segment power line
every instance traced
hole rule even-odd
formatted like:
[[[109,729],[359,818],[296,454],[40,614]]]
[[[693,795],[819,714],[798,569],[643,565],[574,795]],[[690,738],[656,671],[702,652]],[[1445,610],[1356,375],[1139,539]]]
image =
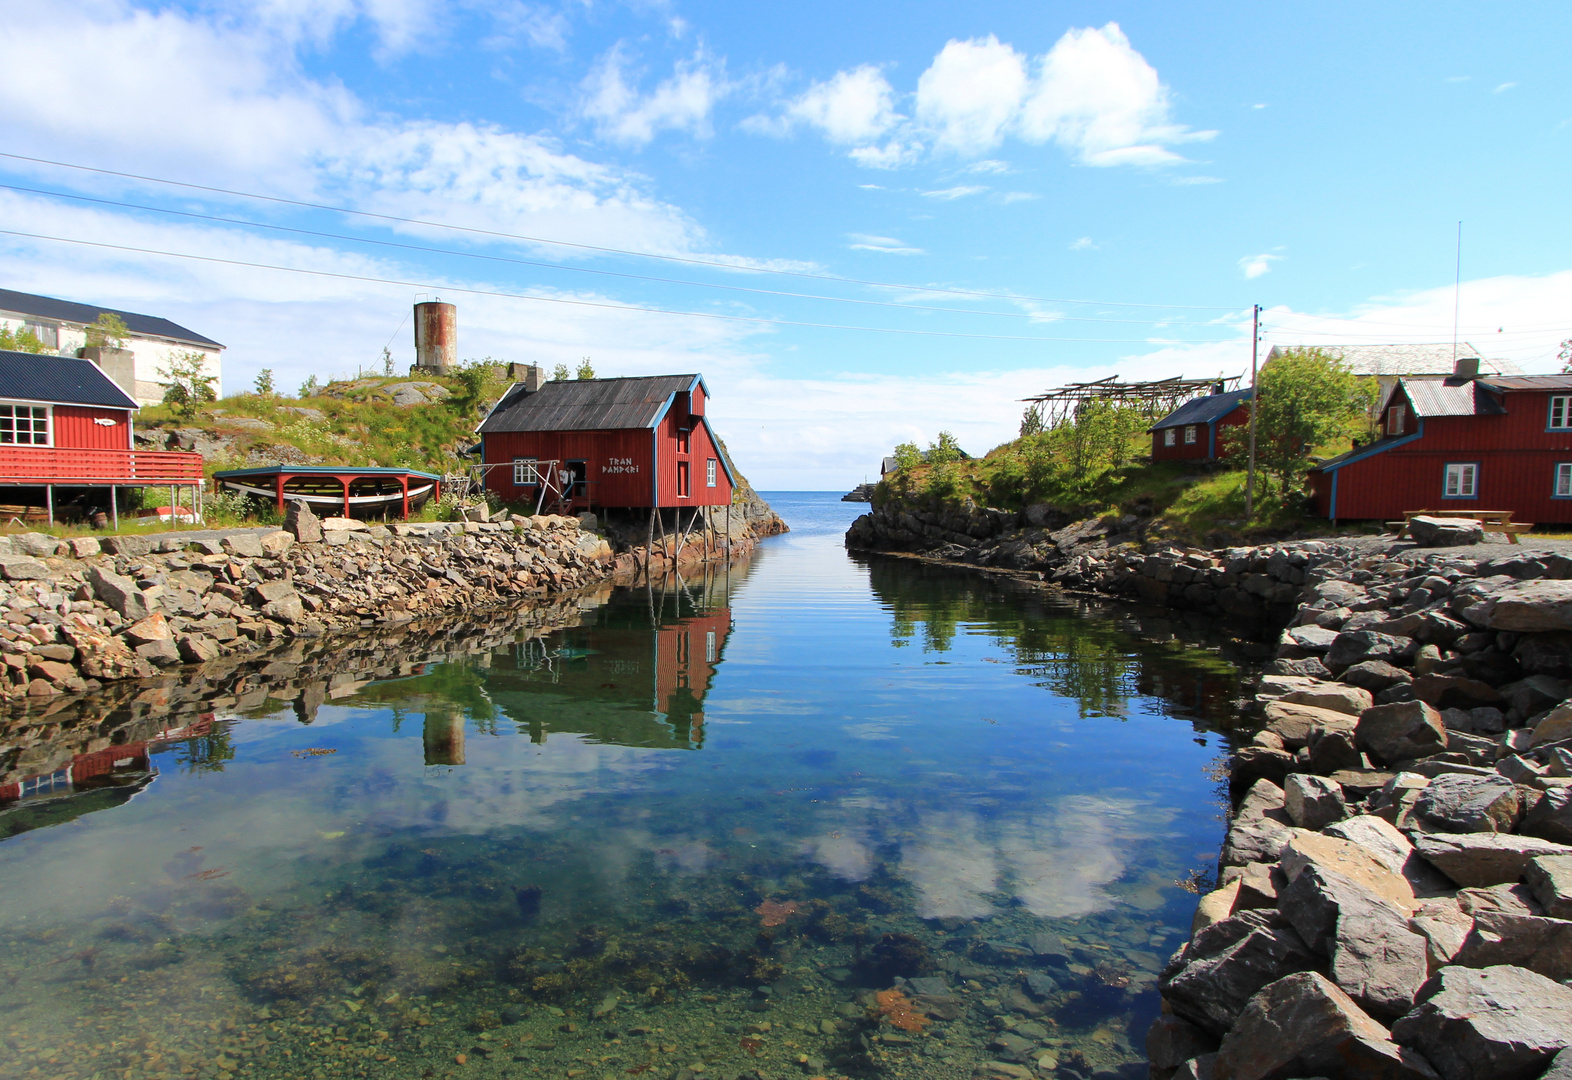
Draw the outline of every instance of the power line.
[[[1134,343],[1149,344],[1150,338],[1123,339],[1046,337],[1019,335],[998,335],[846,325],[734,315],[571,299],[447,285],[437,286],[430,283],[293,267],[61,237],[11,230],[0,230],[1,235],[164,257],[409,288],[622,311],[653,313],[733,322],[920,336],[990,340],[1028,341],[1045,343],[1064,342]],[[1174,344],[1202,344],[1221,343],[1221,338],[1170,342]]]
[[[903,309],[1057,322],[1067,321],[1132,325],[1152,325],[1162,320],[1124,320],[1054,315],[1050,320],[1033,313],[965,309],[802,293],[643,275],[556,263],[354,236],[253,221],[224,215],[213,215],[1,183],[0,189],[62,199],[311,237],[514,265],[553,269],[585,274],[656,283],[681,285],[761,295]],[[1167,323],[1178,326],[1207,325],[1191,323]]]
[[[668,261],[735,271],[773,274],[881,288],[1008,300],[1173,310],[1237,311],[1233,305],[1190,305],[1133,303],[1085,299],[1051,298],[886,282],[679,256],[586,244],[397,216],[161,178],[10,153],[0,152],[0,157],[86,172],[298,207],[364,217],[389,222],[462,232],[486,237],[566,247],[593,252]]]

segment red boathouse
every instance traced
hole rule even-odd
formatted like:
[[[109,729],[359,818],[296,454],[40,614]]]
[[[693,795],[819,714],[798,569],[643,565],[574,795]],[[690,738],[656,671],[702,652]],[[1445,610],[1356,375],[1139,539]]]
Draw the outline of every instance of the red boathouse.
[[[706,415],[710,392],[698,374],[543,382],[534,367],[497,402],[478,428],[485,486],[507,500],[573,512],[599,508],[678,508],[730,506],[735,481]]]
[[[1510,510],[1515,520],[1534,523],[1572,523],[1572,375],[1474,377],[1466,368],[1453,378],[1400,378],[1382,406],[1379,439],[1318,465],[1310,474],[1317,512],[1333,520],[1400,519],[1406,510]]]
[[[58,508],[74,503],[85,509],[100,507],[118,515],[117,488],[156,486],[197,486],[203,481],[203,459],[199,453],[176,451],[144,451],[132,449],[132,417],[139,405],[96,364],[88,359],[0,350],[0,502],[46,507],[46,516],[52,520]]]

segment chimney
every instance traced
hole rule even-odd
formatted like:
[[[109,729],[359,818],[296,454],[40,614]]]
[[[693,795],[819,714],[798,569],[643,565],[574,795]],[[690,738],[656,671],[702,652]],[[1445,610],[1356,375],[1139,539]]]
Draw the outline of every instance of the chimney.
[[[1219,379],[1214,384],[1212,392],[1215,395],[1222,395],[1225,391],[1225,380]]]
[[[540,390],[543,380],[541,367],[537,365],[525,365],[523,381],[526,392],[535,392]]]
[[[1477,379],[1479,372],[1479,360],[1477,356],[1472,357],[1458,356],[1455,362],[1454,377],[1460,379]]]

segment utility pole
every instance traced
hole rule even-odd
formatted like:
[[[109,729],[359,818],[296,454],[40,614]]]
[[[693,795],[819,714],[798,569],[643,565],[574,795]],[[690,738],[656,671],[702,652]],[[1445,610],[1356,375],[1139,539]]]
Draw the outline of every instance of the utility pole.
[[[1251,374],[1251,394],[1249,428],[1248,466],[1246,490],[1246,523],[1253,517],[1253,492],[1256,466],[1257,399],[1258,395],[1256,389],[1258,357],[1260,304],[1255,304],[1253,309],[1252,355]]]

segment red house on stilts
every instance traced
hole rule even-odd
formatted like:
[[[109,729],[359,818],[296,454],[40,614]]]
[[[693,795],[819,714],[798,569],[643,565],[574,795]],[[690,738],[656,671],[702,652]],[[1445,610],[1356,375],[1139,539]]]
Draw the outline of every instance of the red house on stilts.
[[[542,382],[539,368],[529,367],[524,381],[512,385],[477,428],[486,487],[508,501],[561,512],[612,508],[661,510],[694,508],[730,507],[735,480],[707,418],[709,392],[700,374]]]

